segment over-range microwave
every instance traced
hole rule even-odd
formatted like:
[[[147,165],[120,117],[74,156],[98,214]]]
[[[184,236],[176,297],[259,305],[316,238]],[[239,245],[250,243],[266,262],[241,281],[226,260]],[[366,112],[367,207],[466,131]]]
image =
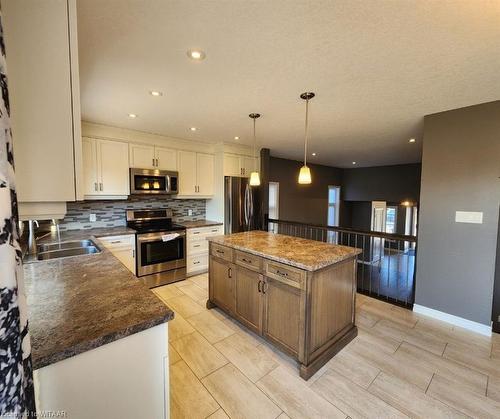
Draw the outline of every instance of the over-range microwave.
[[[155,169],[144,169],[130,168],[130,190],[131,194],[178,194],[178,172],[174,171],[167,171]]]

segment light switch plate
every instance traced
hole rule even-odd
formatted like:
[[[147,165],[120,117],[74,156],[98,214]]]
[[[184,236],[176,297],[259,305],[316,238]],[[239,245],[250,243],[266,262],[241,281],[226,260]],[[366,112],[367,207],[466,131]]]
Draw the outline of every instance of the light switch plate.
[[[89,221],[92,222],[96,222],[96,214],[92,214],[92,212],[89,217]]]
[[[460,211],[456,211],[455,218],[455,222],[463,223],[467,223],[482,224],[483,222],[483,212],[474,212]]]

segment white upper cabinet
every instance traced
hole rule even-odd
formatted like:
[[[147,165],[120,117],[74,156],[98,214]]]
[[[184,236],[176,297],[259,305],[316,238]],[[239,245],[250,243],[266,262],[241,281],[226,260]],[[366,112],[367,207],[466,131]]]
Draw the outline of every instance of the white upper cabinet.
[[[214,191],[214,156],[209,154],[197,153],[197,163],[196,167],[197,171],[197,177],[198,195],[209,196],[213,195]]]
[[[252,157],[244,156],[241,157],[242,167],[242,175],[245,177],[250,177],[251,172],[255,170],[256,170],[256,161],[257,160]]]
[[[107,197],[123,197],[129,195],[129,150],[128,143],[97,139],[83,138],[83,160],[84,174],[85,198],[93,199]]]
[[[155,168],[155,147],[149,145],[129,144],[130,158],[130,167],[144,169]]]
[[[178,197],[209,197],[213,195],[214,191],[214,156],[211,154],[199,153],[188,151],[178,151],[178,158],[179,186],[179,192]]]
[[[155,158],[156,168],[162,170],[166,170],[177,171],[177,150],[160,147],[155,146]]]
[[[254,164],[255,158],[251,157],[240,155],[224,153],[224,176],[249,177],[251,172],[254,170]]]
[[[81,126],[78,68],[78,47],[76,29],[76,0],[43,1],[23,0],[2,0],[2,17],[7,55],[8,83],[11,108],[11,118],[18,198],[21,203],[74,201],[82,197],[81,175],[82,165]]]
[[[152,145],[134,144],[129,144],[130,163],[130,167],[135,168],[146,169],[177,170],[177,150]]]

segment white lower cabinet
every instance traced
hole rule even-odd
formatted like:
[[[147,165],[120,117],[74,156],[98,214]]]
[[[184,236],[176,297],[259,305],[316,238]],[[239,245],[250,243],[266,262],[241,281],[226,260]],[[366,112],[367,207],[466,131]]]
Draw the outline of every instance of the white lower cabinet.
[[[124,197],[129,195],[129,150],[128,143],[123,142],[88,138],[84,137],[82,140],[83,146],[83,164],[84,192],[85,198],[94,199],[117,196]]]
[[[207,238],[210,237],[224,234],[223,225],[216,225],[207,227],[191,228],[187,230],[187,262],[186,271],[188,276],[192,276],[201,273],[208,271],[208,243]]]
[[[135,275],[136,274],[135,253],[136,255],[135,244],[135,236],[131,234],[131,235],[112,236],[100,237],[99,239],[105,248],[106,248],[122,263]]]
[[[55,413],[53,417],[67,417],[73,419],[104,418],[109,419],[135,419],[140,418],[169,419],[169,390],[168,322],[146,330],[133,334],[44,367],[34,371],[34,382],[37,412]]]

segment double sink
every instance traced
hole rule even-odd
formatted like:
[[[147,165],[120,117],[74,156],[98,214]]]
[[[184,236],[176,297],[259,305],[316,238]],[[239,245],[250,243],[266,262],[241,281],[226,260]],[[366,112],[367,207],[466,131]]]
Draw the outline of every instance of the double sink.
[[[88,239],[87,240],[71,241],[59,243],[45,244],[38,245],[36,259],[40,261],[66,257],[99,253],[101,250],[92,240]]]

